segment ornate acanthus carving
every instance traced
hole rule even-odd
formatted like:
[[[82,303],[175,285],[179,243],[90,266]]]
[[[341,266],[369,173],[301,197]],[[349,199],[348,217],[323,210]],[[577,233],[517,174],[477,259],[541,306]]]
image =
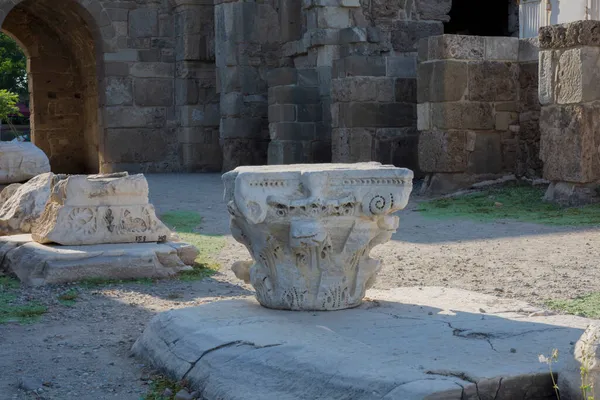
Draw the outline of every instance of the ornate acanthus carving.
[[[369,257],[372,248],[389,240],[398,226],[398,217],[391,214],[406,207],[412,188],[413,171],[374,163],[356,164],[337,164],[254,167],[241,167],[224,175],[225,199],[231,219],[231,229],[234,238],[246,246],[254,259],[253,263],[237,262],[233,268],[237,276],[250,282],[255,288],[258,301],[268,308],[299,310],[339,310],[359,305],[380,268],[380,262]]]

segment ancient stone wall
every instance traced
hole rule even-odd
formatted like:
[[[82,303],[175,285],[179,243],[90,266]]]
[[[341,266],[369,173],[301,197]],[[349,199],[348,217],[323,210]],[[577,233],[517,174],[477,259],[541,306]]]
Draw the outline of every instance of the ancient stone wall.
[[[539,51],[538,38],[532,39],[523,39],[519,41],[519,104],[518,108],[519,114],[518,125],[511,125],[516,134],[516,160],[515,173],[516,177],[538,178],[542,177],[542,169],[543,165],[540,159],[540,131],[539,127],[540,105],[538,91],[539,69]]]
[[[572,205],[600,200],[598,186],[600,179],[600,156],[599,152],[600,138],[600,108],[597,103],[600,98],[600,40],[598,34],[600,27],[600,21],[579,21],[568,24],[545,27],[541,29],[539,38],[540,54],[539,98],[542,105],[540,119],[540,158],[544,161],[543,177],[552,182],[546,194],[546,199]]]
[[[423,188],[430,192],[444,192],[467,186],[481,180],[496,178],[514,171],[516,160],[515,130],[510,127],[518,123],[518,93],[519,73],[518,56],[519,42],[518,38],[444,35],[421,40],[419,51],[418,80],[417,98],[418,102],[419,162],[421,169],[429,175]]]
[[[74,173],[123,171],[138,172],[193,171],[220,171],[222,162],[218,133],[220,118],[216,82],[214,48],[214,5],[210,0],[0,0],[2,29],[17,39],[22,45],[29,58],[29,68],[33,140],[50,158],[53,171]]]

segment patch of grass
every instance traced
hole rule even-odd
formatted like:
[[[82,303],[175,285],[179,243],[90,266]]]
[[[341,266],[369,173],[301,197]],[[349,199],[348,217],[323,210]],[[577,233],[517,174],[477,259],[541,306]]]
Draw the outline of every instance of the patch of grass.
[[[219,269],[219,265],[214,262],[212,258],[219,253],[226,244],[226,240],[223,236],[202,234],[199,229],[203,218],[197,213],[188,211],[173,211],[161,215],[161,220],[168,226],[177,233],[181,240],[195,246],[199,251],[199,255],[196,259],[196,263],[191,271],[182,272],[178,278],[185,281],[191,281],[200,280],[213,274]]]
[[[0,291],[7,290],[11,290],[18,289],[20,286],[20,282],[15,278],[10,277],[6,276],[1,276],[0,279]]]
[[[572,299],[562,300],[551,300],[546,302],[546,305],[550,308],[557,311],[569,314],[577,315],[590,318],[600,318],[600,292],[596,292]]]
[[[142,397],[142,400],[173,400],[178,391],[182,389],[186,389],[186,382],[176,382],[164,376],[160,375],[161,376],[154,376],[148,393]],[[166,389],[171,389],[172,395],[167,397],[162,395]]]
[[[39,317],[47,312],[47,308],[37,302],[28,302],[20,304],[17,297],[16,291],[20,286],[19,282],[12,278],[4,277],[0,277],[0,324],[11,322],[24,323],[34,323]]]
[[[600,204],[594,204],[581,207],[564,207],[543,201],[544,188],[515,184],[490,189],[455,197],[438,199],[420,203],[417,209],[425,216],[438,219],[451,218],[467,218],[479,221],[492,221],[502,219],[507,219],[559,226],[588,226],[600,224]]]
[[[69,307],[74,305],[79,295],[78,291],[75,289],[69,289],[58,296],[58,301],[62,304]]]

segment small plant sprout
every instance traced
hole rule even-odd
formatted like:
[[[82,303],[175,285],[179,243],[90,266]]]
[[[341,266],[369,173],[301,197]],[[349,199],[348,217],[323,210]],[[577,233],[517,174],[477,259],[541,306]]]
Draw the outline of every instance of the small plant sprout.
[[[548,365],[549,370],[550,374],[553,384],[553,388],[555,392],[557,399],[560,400],[559,388],[556,382],[556,381],[552,368],[552,364],[558,361],[558,349],[553,349],[552,353],[550,357],[546,357],[545,355],[540,354],[538,358],[540,362],[540,363],[544,363]]]

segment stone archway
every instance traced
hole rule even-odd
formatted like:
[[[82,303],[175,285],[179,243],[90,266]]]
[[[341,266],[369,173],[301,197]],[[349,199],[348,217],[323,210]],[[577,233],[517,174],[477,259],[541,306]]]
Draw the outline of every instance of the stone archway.
[[[97,173],[99,169],[99,154],[102,144],[103,132],[99,110],[103,104],[101,84],[102,80],[102,43],[95,19],[87,9],[74,0],[20,0],[13,7],[13,1],[0,0],[0,17],[4,17],[1,28],[21,44],[28,58],[27,68],[30,94],[32,141],[48,155],[54,173]],[[99,5],[95,0],[86,4]]]

